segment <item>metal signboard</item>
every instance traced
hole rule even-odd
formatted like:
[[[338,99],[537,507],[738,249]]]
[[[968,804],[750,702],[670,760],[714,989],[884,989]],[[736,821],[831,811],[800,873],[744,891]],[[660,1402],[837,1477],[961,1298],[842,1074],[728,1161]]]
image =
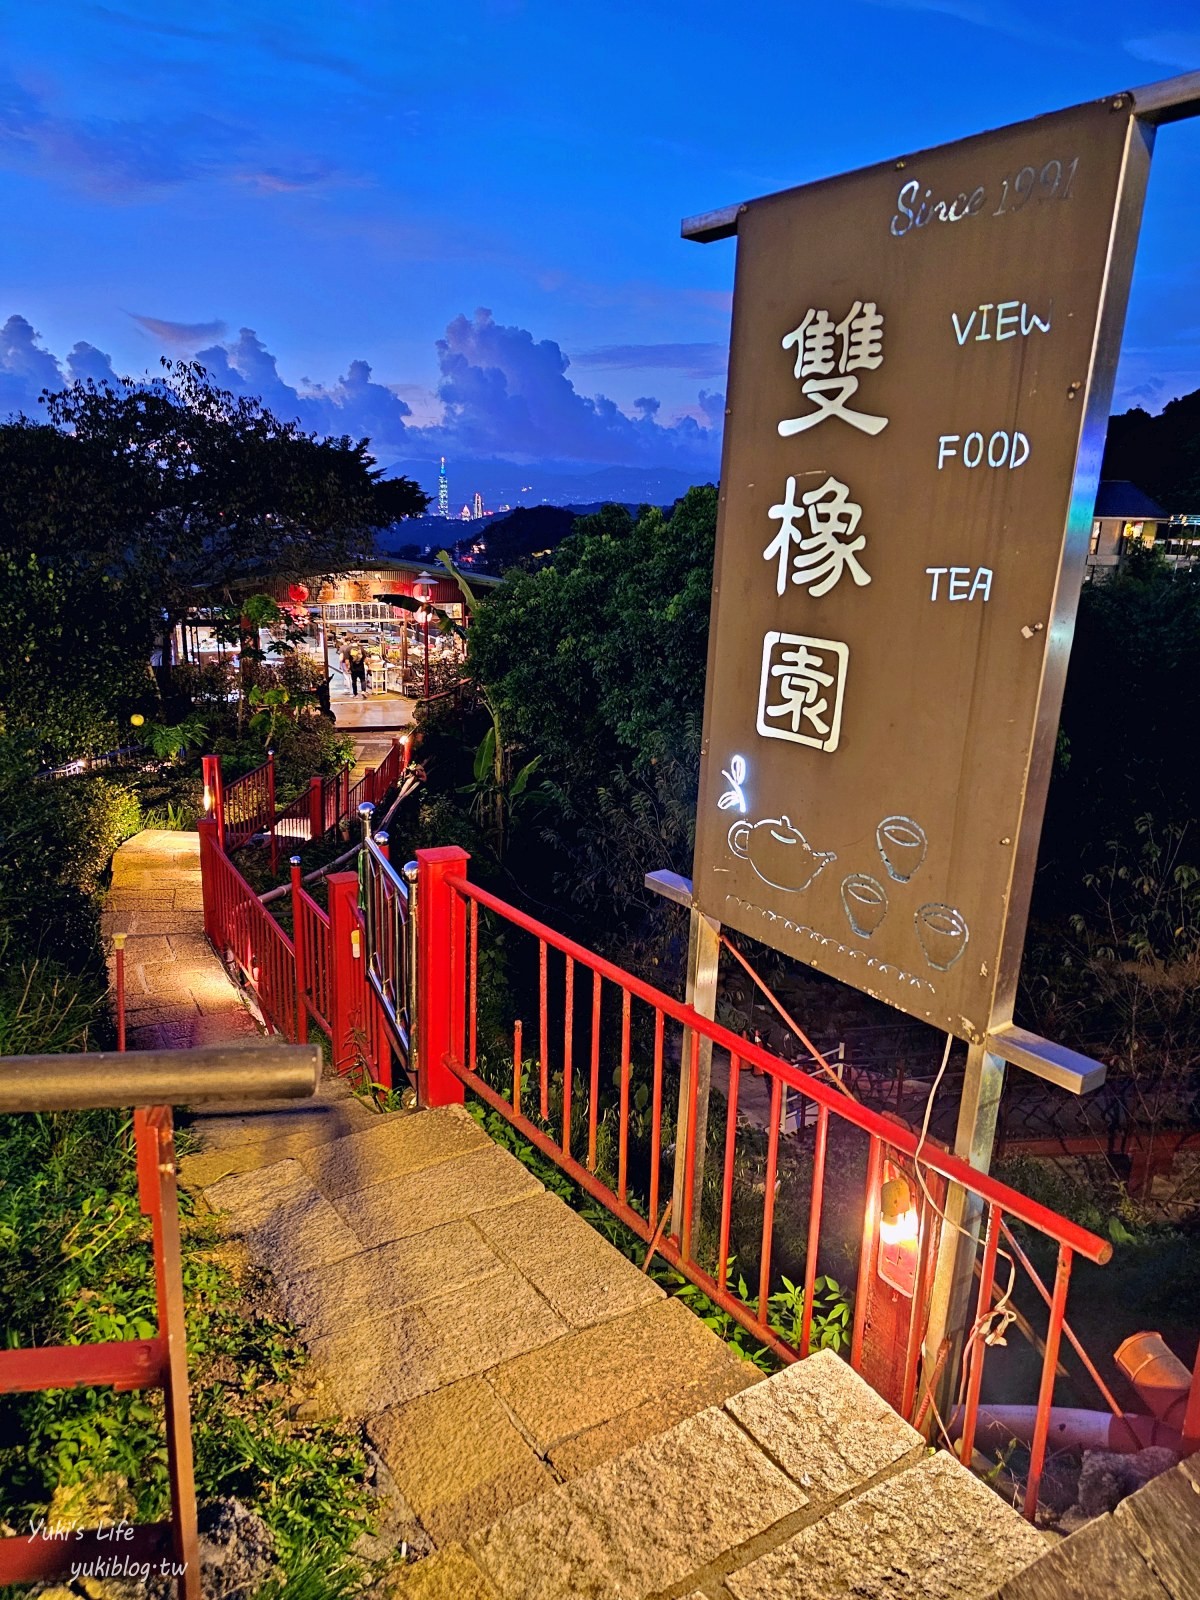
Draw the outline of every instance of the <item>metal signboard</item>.
[[[757,201],[737,209],[738,254],[694,878],[695,904],[703,913],[977,1044],[1010,1021],[1037,848],[1152,138],[1125,94]]]

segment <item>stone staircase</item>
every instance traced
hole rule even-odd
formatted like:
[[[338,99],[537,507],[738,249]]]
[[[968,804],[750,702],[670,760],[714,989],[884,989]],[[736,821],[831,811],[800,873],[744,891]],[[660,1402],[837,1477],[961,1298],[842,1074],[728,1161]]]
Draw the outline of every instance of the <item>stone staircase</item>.
[[[945,1453],[936,1453],[839,1359],[824,1352],[768,1379],[740,1359],[682,1304],[661,1291],[458,1109],[377,1115],[334,1079],[313,1103],[208,1114],[196,1122],[204,1145],[181,1169],[272,1272],[285,1310],[302,1328],[319,1382],[318,1401],[331,1412],[365,1422],[386,1496],[385,1537],[424,1557],[399,1571],[389,1587],[398,1600],[828,1600],[985,1600],[1046,1552],[1045,1539]]]

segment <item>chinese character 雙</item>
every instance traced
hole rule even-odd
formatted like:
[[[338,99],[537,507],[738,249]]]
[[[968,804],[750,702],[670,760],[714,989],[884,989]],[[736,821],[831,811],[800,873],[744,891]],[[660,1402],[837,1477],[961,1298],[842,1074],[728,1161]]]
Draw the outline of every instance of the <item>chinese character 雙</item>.
[[[811,586],[810,594],[818,599],[831,590],[847,570],[858,587],[871,583],[871,578],[856,558],[866,544],[866,534],[855,535],[861,515],[861,506],[849,499],[847,486],[831,476],[818,488],[804,494],[800,505],[795,504],[796,478],[788,476],[785,501],[770,508],[769,515],[782,521],[778,533],[762,554],[765,560],[777,559],[777,594],[784,595],[790,557],[792,583]],[[806,535],[800,523],[807,517],[810,532]]]
[[[809,309],[798,326],[782,339],[783,350],[795,349],[794,376],[802,382],[802,394],[815,402],[817,409],[801,417],[781,420],[777,427],[784,438],[805,431],[834,416],[873,436],[887,426],[888,419],[852,409],[848,403],[858,390],[860,370],[874,370],[882,365],[883,317],[874,301],[855,300],[843,320],[835,326],[827,309]]]
[[[849,647],[843,643],[770,630],[764,637],[757,723],[757,730],[763,737],[778,738],[832,752],[839,744]]]

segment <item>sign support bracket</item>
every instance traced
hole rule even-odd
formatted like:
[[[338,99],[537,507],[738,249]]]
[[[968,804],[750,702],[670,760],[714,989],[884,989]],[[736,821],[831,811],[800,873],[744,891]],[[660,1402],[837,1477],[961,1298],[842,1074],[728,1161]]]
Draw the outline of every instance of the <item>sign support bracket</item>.
[[[667,870],[645,874],[644,886],[689,910],[689,935],[685,1003],[708,1020],[715,1019],[721,931],[720,922],[703,914],[692,904],[693,881]],[[688,1099],[688,1066],[692,1044],[691,1030],[683,1031],[672,1194],[672,1234],[678,1234],[684,1214],[685,1154],[692,1136]],[[703,1185],[712,1063],[712,1040],[702,1035],[699,1040],[697,1093],[695,1113],[696,1133],[692,1196],[694,1216],[698,1217]]]

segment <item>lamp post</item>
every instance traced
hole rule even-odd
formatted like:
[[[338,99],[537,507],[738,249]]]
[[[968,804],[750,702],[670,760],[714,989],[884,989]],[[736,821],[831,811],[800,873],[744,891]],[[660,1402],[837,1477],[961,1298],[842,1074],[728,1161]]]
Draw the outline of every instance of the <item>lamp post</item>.
[[[424,666],[424,696],[428,699],[430,691],[429,662],[429,629],[435,615],[426,603],[416,614],[416,621],[422,626],[423,632]]]
[[[424,696],[428,699],[430,690],[429,665],[429,629],[434,619],[435,614],[431,607],[431,601],[436,589],[436,581],[426,572],[422,572],[412,585],[412,596],[422,603],[415,615],[415,620],[422,626],[424,654]]]

